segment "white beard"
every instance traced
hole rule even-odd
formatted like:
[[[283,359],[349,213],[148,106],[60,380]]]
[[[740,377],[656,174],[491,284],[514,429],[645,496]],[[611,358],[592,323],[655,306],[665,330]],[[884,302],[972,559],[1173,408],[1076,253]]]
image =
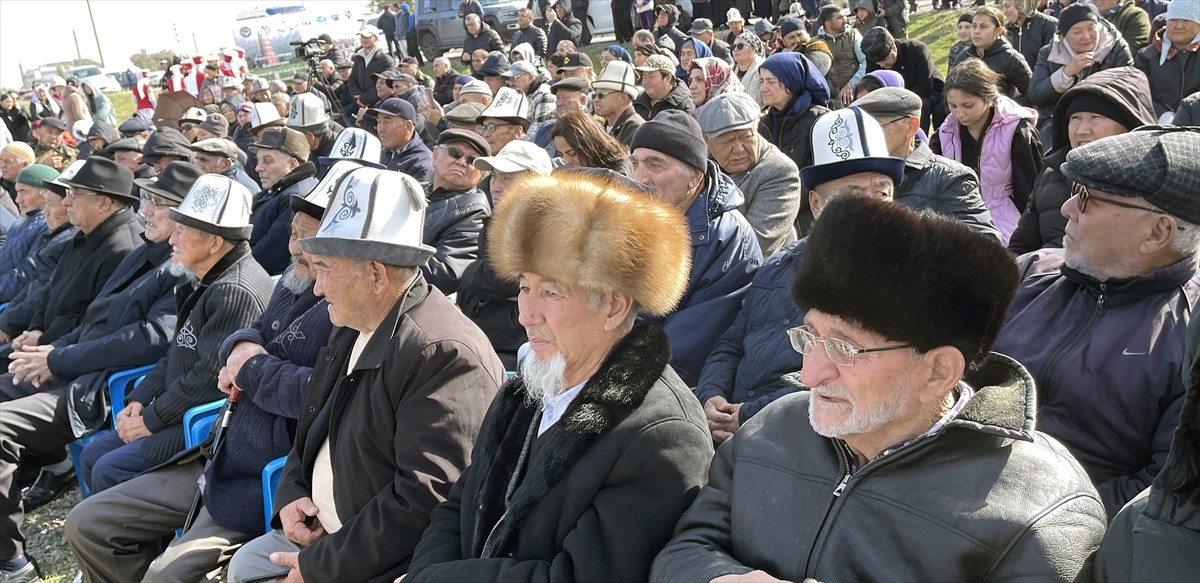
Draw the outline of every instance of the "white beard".
[[[177,277],[190,276],[191,273],[187,266],[179,263],[173,260],[169,262],[168,270],[171,274]]]
[[[912,400],[911,388],[902,384],[886,394],[887,398],[872,407],[865,407],[861,404],[854,405],[850,413],[839,421],[834,421],[826,419],[818,420],[816,393],[820,393],[837,398],[845,398],[848,392],[842,388],[827,386],[814,389],[809,401],[809,419],[814,431],[820,435],[832,438],[844,438],[848,436],[870,433],[879,429],[894,420],[907,414]],[[823,407],[832,408],[836,405],[821,405]]]
[[[286,289],[293,294],[298,295],[302,293],[314,284],[313,279],[299,275],[293,270],[285,273],[281,276],[279,283]]]
[[[540,404],[546,396],[552,397],[561,394],[565,387],[565,370],[566,366],[565,357],[559,351],[548,361],[541,361],[532,351],[520,362],[520,371],[525,385],[526,395],[526,402],[531,405]]]

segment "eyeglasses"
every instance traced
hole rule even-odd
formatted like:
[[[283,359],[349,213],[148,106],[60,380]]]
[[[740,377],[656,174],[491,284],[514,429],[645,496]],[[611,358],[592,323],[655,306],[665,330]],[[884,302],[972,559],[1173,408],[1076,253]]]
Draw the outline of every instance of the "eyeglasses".
[[[142,132],[124,132],[120,133],[121,138],[127,138],[136,137],[142,134],[140,133]]]
[[[154,210],[169,208],[176,208],[181,205],[170,203],[153,194],[143,190],[141,193],[140,198],[141,202]]]
[[[1080,214],[1085,213],[1089,201],[1093,200],[1104,203],[1123,208],[1146,211],[1166,215],[1167,213],[1158,209],[1126,203],[1108,198],[1098,197],[1090,193],[1086,186],[1076,182],[1072,187],[1072,195],[1077,198],[1077,209]]]
[[[197,124],[186,124],[179,124],[179,130],[182,134],[197,127]]]
[[[479,157],[467,153],[459,147],[443,144],[438,146],[440,150],[445,152],[454,160],[458,160],[465,157],[467,165],[473,165],[474,161]]]
[[[910,119],[911,116],[902,116],[885,123],[880,124],[881,129],[890,125],[903,121]]]
[[[604,92],[596,91],[593,95],[595,99],[603,99],[612,94],[617,92]]]
[[[910,348],[909,344],[867,348],[856,348],[845,340],[830,337],[822,338],[815,335],[805,325],[786,330],[794,350],[804,355],[811,355],[817,344],[823,344],[828,358],[835,364],[841,366],[852,366],[855,362],[855,355],[867,353],[887,351]]]
[[[95,196],[99,194],[78,188],[72,186],[68,186],[64,198],[77,198],[81,196],[90,195]]]
[[[739,50],[744,49],[749,47],[750,46],[744,43],[735,43],[732,48],[736,50]]]
[[[514,123],[489,123],[487,124],[481,124],[477,125],[477,133],[482,135],[486,132],[495,132],[499,128],[513,126],[518,125]]]

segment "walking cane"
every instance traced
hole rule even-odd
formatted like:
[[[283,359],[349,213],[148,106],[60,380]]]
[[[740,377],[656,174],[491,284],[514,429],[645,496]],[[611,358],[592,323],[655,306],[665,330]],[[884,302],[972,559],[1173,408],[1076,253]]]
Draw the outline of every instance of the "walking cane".
[[[234,383],[223,407],[221,415],[217,423],[210,450],[209,464],[215,459],[225,431],[229,424],[238,399],[241,393],[240,388]],[[181,532],[186,533],[190,528],[198,514],[202,500],[202,488],[198,486]]]

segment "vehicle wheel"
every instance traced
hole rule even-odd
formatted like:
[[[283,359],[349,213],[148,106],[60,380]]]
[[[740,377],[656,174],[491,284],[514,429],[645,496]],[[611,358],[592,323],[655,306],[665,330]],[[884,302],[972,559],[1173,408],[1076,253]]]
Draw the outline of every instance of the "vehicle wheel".
[[[418,44],[425,60],[427,61],[442,55],[442,53],[439,49],[437,40],[435,36],[432,32],[426,31],[419,34]]]

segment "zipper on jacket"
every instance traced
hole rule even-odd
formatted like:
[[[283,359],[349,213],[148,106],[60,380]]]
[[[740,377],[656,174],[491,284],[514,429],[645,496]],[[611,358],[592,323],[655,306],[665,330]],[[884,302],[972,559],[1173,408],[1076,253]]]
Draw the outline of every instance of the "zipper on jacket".
[[[1099,283],[1100,294],[1097,299],[1096,306],[1088,320],[1080,327],[1072,338],[1062,345],[1043,369],[1038,380],[1038,385],[1048,390],[1050,386],[1049,381],[1056,369],[1068,352],[1074,348],[1098,321],[1103,312],[1106,301],[1107,283]]]

